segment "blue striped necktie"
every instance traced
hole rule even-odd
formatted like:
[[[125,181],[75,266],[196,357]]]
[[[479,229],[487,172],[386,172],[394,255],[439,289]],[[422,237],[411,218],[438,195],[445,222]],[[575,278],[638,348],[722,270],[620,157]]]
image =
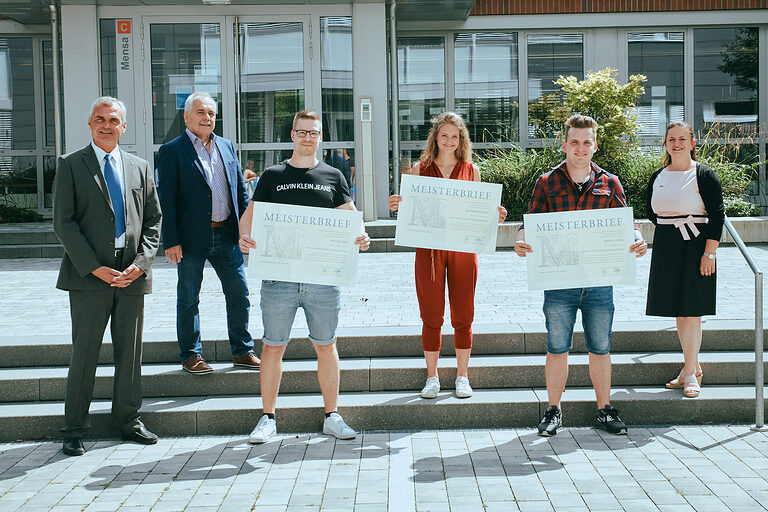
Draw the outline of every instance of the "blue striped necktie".
[[[115,216],[115,238],[118,238],[125,233],[125,227],[124,204],[118,173],[111,163],[111,154],[106,154],[104,160],[104,173]]]

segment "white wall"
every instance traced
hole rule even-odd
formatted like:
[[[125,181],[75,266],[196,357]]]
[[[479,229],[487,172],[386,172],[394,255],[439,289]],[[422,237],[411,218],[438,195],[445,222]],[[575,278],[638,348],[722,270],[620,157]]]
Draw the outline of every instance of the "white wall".
[[[91,103],[100,95],[98,69],[98,29],[95,5],[61,5],[61,9],[63,69],[64,117],[66,121],[65,132],[66,146],[63,150],[68,153],[86,146],[92,140],[87,125],[87,120]]]
[[[355,101],[356,140],[360,141],[359,124],[359,97],[366,96],[373,98],[374,153],[376,212],[379,218],[389,218],[387,199],[389,195],[389,108],[387,80],[388,75],[386,17],[386,6],[383,1],[379,3],[353,4],[353,73]]]

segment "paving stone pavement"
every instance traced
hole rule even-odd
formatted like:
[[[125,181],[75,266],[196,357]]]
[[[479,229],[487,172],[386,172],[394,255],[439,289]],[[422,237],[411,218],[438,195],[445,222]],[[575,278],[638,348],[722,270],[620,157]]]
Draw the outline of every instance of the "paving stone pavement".
[[[586,428],[565,428],[555,438],[541,438],[531,429],[363,433],[353,440],[342,441],[316,434],[281,436],[264,445],[250,446],[244,436],[165,438],[153,446],[107,441],[86,442],[86,454],[81,457],[62,456],[59,442],[32,442],[0,444],[0,510],[7,511],[143,511],[368,512],[383,511],[402,512],[615,511],[763,511],[768,503],[768,433],[750,431],[746,426],[687,426],[681,427],[632,428],[627,436],[614,436]]]
[[[421,326],[413,278],[413,253],[362,253],[359,260],[356,285],[343,290],[339,327]],[[59,259],[18,259],[0,261],[0,311],[24,311],[22,315],[0,314],[0,336],[30,335],[30,325],[35,325],[35,334],[65,334],[71,331],[67,293],[54,289],[59,266]],[[476,301],[475,326],[534,323],[544,330],[544,319],[542,311],[543,292],[528,292],[527,287],[525,262],[511,251],[502,251],[491,255],[480,255]],[[704,320],[745,320],[754,318],[754,276],[735,246],[723,246],[718,251],[718,315]],[[145,298],[145,333],[171,333],[175,332],[175,299],[176,275],[175,266],[162,257],[154,264],[153,293]],[[615,329],[621,329],[624,324],[650,321],[645,315],[646,286],[651,251],[638,261],[638,287],[615,287]],[[200,309],[203,338],[227,339],[224,299],[220,284],[212,268],[207,267],[202,285]],[[259,294],[260,282],[250,282],[250,332],[258,340],[262,334]],[[748,248],[761,269],[768,270],[768,245],[756,245]],[[300,309],[294,325],[298,328],[307,328],[303,313]],[[768,313],[768,300],[764,305]]]
[[[0,511],[249,511],[273,512],[336,511],[449,512],[641,510],[682,511],[763,511],[768,503],[768,433],[750,431],[748,426],[670,426],[653,428],[631,428],[628,436],[613,436],[587,428],[566,428],[553,438],[540,438],[530,429],[364,433],[349,442],[314,434],[284,436],[262,446],[249,446],[245,436],[164,438],[154,447],[116,441],[89,441],[84,457],[63,457],[60,442],[40,441],[0,444]],[[53,259],[0,260],[0,336],[67,334],[70,330],[67,294],[54,288],[59,262]],[[413,253],[378,254],[360,256],[357,285],[344,290],[340,327],[420,326],[413,284]],[[509,251],[481,256],[475,324],[538,324],[543,331],[542,294],[527,292],[524,261]],[[735,247],[729,245],[718,250],[718,315],[706,321],[752,320],[754,304],[753,275]],[[161,257],[155,265],[155,292],[146,299],[145,331],[172,334],[175,324],[175,268]],[[225,336],[224,299],[212,269],[207,268],[201,298],[202,329],[205,337]],[[645,284],[615,289],[616,327],[650,321],[645,315]],[[261,336],[258,283],[251,283],[251,334]],[[768,269],[768,246],[749,247],[760,268]],[[649,256],[638,260],[638,283],[647,282]],[[307,326],[300,311],[295,324],[299,328]]]

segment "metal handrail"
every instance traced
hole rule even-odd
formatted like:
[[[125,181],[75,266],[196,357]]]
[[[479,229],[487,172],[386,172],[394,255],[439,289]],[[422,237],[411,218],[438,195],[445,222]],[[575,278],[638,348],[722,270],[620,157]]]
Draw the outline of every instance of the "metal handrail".
[[[731,223],[730,219],[726,216],[724,220],[724,225],[755,275],[755,426],[750,429],[758,432],[766,430],[764,423],[764,369],[763,354],[764,350],[763,333],[763,274],[749,252],[743,241]]]

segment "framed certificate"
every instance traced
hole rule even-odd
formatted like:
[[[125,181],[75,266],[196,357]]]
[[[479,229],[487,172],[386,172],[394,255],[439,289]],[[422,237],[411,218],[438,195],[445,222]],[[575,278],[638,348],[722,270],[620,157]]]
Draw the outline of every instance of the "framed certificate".
[[[530,214],[524,215],[525,239],[533,251],[526,256],[528,285],[530,291],[618,285],[635,285],[637,276],[635,254],[628,251],[634,240],[634,221],[631,207]]]
[[[262,202],[254,202],[252,231],[251,236],[257,247],[250,250],[247,272],[248,278],[328,285],[349,286],[354,283],[359,249],[354,241],[362,233],[362,212],[356,211],[290,205]]]
[[[498,225],[498,209],[501,199],[502,185],[498,184],[408,175],[402,175],[401,194],[403,199],[400,203],[396,227],[395,245],[473,253],[495,253]]]

